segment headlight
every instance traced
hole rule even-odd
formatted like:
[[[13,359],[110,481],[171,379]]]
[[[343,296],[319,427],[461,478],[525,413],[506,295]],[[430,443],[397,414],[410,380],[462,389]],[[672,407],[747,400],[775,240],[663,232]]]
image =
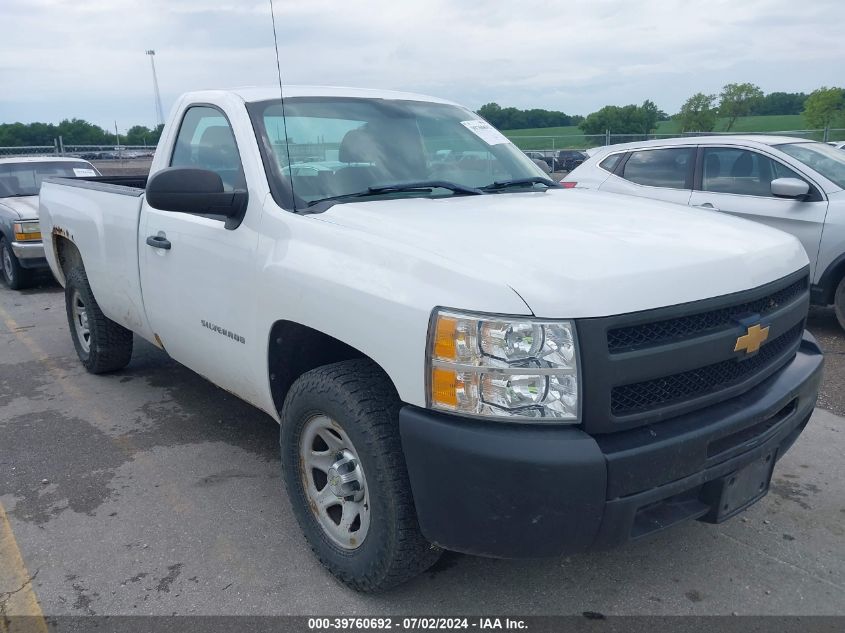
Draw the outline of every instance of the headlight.
[[[25,221],[12,224],[15,237],[15,241],[36,241],[41,240],[40,226],[38,221]]]
[[[428,403],[431,408],[474,416],[524,421],[577,423],[579,419],[579,392],[577,344],[574,324],[570,321],[551,321],[466,314],[449,311],[434,310],[430,326],[427,366],[429,385]]]

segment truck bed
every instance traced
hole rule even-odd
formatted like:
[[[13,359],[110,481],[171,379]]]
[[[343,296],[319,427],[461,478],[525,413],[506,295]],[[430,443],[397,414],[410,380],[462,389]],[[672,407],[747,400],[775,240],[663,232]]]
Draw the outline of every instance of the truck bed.
[[[144,174],[139,175],[101,176],[85,177],[67,180],[84,180],[90,182],[110,184],[145,190],[148,176]]]
[[[46,257],[58,279],[64,281],[56,251],[61,240],[70,240],[80,252],[92,290],[103,313],[112,320],[150,339],[154,338],[146,318],[141,291],[139,268],[139,227],[146,176],[100,176],[80,178],[45,178],[40,193],[40,218]]]

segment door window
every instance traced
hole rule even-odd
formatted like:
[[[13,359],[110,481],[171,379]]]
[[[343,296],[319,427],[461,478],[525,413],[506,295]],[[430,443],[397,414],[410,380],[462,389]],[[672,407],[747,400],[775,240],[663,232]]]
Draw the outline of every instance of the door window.
[[[703,150],[702,190],[710,192],[771,197],[771,180],[778,178],[795,178],[804,179],[791,169],[757,152],[738,148],[714,148],[708,147]]]
[[[620,161],[624,156],[624,153],[616,153],[618,154],[613,154],[603,160],[599,164],[600,167],[609,172],[613,173],[618,165]]]
[[[689,187],[690,173],[693,162],[694,148],[667,148],[663,149],[634,151],[628,159],[623,168],[622,177],[632,182],[643,185],[666,188],[684,189]]]
[[[226,191],[246,188],[245,176],[233,132],[228,120],[221,111],[209,106],[195,106],[188,109],[183,118],[176,141],[170,164],[174,167],[191,167],[210,170],[220,175]]]

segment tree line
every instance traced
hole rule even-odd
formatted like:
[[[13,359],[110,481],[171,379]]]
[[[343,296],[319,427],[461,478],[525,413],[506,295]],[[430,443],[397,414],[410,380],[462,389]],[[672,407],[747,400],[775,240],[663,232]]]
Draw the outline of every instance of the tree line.
[[[578,126],[586,134],[603,134],[608,130],[618,134],[649,134],[655,130],[659,121],[674,119],[683,132],[706,132],[714,130],[719,118],[727,119],[725,131],[731,131],[738,118],[743,116],[790,115],[803,114],[807,125],[813,128],[822,128],[845,122],[845,92],[840,88],[821,88],[809,94],[803,93],[774,92],[766,94],[756,85],[749,83],[731,83],[725,85],[719,94],[696,93],[687,100],[676,115],[670,116],[649,99],[639,105],[632,104],[623,106],[608,105],[586,116],[568,115],[562,112],[539,109],[522,110],[512,107],[502,107],[496,102],[485,104],[477,112],[496,127],[504,130],[568,126]]]
[[[687,100],[674,118],[678,121],[682,132],[703,132],[714,131],[718,117],[727,118],[726,131],[730,131],[739,117],[760,114],[803,114],[806,125],[814,129],[827,128],[836,125],[845,125],[845,90],[837,87],[822,87],[807,95],[803,93],[771,93],[765,96],[760,87],[750,83],[731,83],[724,86],[720,94],[696,93]]]
[[[482,106],[477,113],[486,119],[490,124],[499,129],[511,129],[542,128],[578,125],[585,119],[582,115],[568,115],[562,112],[536,108],[524,110],[513,107],[502,108],[499,104],[492,102]]]
[[[64,120],[57,124],[37,122],[26,124],[18,122],[0,124],[0,146],[18,146],[53,145],[55,139],[61,137],[64,145],[118,145],[118,138],[114,131],[109,131],[82,119],[74,118]],[[135,125],[119,135],[120,145],[141,145],[156,146],[164,125],[159,125],[152,129],[141,125]]]
[[[724,86],[719,94],[696,93],[685,102],[678,113],[670,117],[648,99],[640,105],[631,104],[624,106],[608,105],[585,117],[552,110],[537,108],[523,110],[513,107],[502,107],[494,102],[483,105],[477,112],[497,128],[504,130],[577,126],[586,134],[603,134],[608,130],[616,134],[649,134],[655,130],[659,121],[671,119],[677,121],[681,132],[708,132],[714,130],[719,118],[727,119],[725,131],[730,131],[739,117],[757,115],[802,115],[809,128],[825,128],[845,124],[845,89],[822,87],[809,94],[778,92],[766,94],[753,83],[729,83]],[[85,120],[74,118],[55,124],[37,122],[0,124],[0,146],[52,145],[59,136],[65,145],[116,145],[118,140],[115,134]],[[154,145],[162,134],[163,124],[153,129],[136,124],[120,135],[120,145]]]

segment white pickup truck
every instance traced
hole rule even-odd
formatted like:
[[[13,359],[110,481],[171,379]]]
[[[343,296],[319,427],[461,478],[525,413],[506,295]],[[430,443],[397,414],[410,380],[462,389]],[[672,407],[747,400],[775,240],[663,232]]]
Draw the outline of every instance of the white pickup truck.
[[[412,94],[350,89],[287,87],[283,105],[276,90],[190,92],[179,100],[161,138],[148,179],[49,179],[41,189],[41,226],[49,265],[65,288],[71,336],[81,361],[91,373],[119,370],[131,361],[133,333],[157,345],[172,357],[280,421],[283,477],[294,512],[315,554],[343,582],[363,592],[384,589],[427,569],[444,549],[497,557],[553,556],[642,538],[687,519],[722,522],[766,495],[775,463],[803,431],[814,407],[823,364],[821,350],[804,328],[809,300],[808,258],[796,238],[761,225],[657,202],[592,191],[564,191],[503,136],[472,112],[447,101]]]

